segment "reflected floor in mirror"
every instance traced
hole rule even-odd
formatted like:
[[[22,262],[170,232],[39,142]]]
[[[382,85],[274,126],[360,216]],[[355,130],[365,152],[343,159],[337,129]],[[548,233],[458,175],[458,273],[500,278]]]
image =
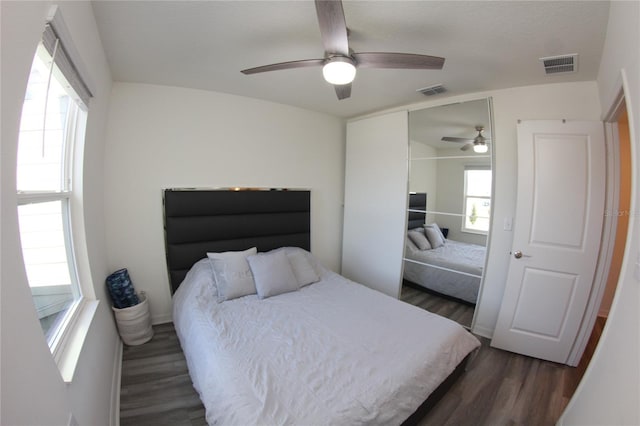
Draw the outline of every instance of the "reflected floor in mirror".
[[[414,285],[407,285],[406,283],[402,285],[401,300],[457,322],[465,327],[470,328],[472,323],[475,307],[469,304],[464,303],[441,296],[422,288],[418,288]]]

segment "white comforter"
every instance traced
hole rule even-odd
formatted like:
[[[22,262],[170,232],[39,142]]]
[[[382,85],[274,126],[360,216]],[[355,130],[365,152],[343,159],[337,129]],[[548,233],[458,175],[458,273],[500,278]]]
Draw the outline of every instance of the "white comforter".
[[[196,264],[174,296],[174,323],[187,360],[191,378],[206,408],[206,415],[209,425],[386,425],[399,424],[415,411],[431,392],[448,376],[465,356],[479,345],[479,341],[456,323],[352,282],[322,267],[321,281],[296,291],[261,300],[252,295],[221,303],[216,303],[215,290],[208,265],[205,260]]]
[[[403,275],[404,279],[442,294],[450,296],[475,304],[478,299],[479,290],[484,266],[486,250],[484,246],[449,240],[442,246],[435,249],[420,250],[406,237],[405,242],[405,257]]]
[[[435,249],[420,250],[413,244],[407,243],[405,257],[416,261],[449,269],[475,275],[479,278],[482,276],[484,267],[486,251],[486,247],[481,245],[465,243],[453,240],[448,240],[444,245]]]

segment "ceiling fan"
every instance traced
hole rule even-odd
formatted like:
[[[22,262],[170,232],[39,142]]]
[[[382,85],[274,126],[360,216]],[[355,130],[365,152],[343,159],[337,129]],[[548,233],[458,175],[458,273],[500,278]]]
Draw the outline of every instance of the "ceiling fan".
[[[467,138],[451,137],[446,136],[441,138],[442,141],[455,142],[459,142],[466,144],[459,149],[465,151],[473,147],[474,152],[479,153],[486,153],[488,150],[488,146],[490,139],[484,137],[482,133],[485,127],[479,125],[474,128],[479,133],[476,137],[472,139]]]
[[[350,98],[352,82],[355,76],[357,67],[368,68],[417,69],[442,69],[445,59],[441,57],[404,53],[374,52],[355,53],[349,48],[348,37],[348,32],[341,0],[315,0],[316,11],[325,53],[325,57],[321,59],[311,59],[291,61],[250,68],[240,71],[246,75],[286,69],[322,66],[325,80],[334,85],[337,96],[339,100]]]

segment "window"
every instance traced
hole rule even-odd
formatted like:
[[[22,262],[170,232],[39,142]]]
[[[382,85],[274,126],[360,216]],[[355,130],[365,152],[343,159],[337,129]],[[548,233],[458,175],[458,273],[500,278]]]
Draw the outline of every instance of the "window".
[[[37,49],[30,73],[20,124],[17,161],[17,190],[19,229],[26,274],[40,323],[54,356],[83,299],[78,277],[73,247],[72,204],[74,200],[73,185],[74,159],[74,147],[83,142],[83,133],[87,115],[86,106],[90,94],[79,78],[52,26],[48,24],[43,34],[43,39]]]
[[[465,214],[462,221],[462,231],[465,232],[487,234],[489,230],[489,226],[491,203],[492,172],[489,168],[467,167],[464,171],[464,210]]]

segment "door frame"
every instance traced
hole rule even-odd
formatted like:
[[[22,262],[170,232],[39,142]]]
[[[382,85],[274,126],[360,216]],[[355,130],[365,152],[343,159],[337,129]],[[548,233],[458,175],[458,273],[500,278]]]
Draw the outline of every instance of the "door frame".
[[[626,102],[628,89],[626,82],[626,76],[622,75],[617,81],[615,95],[609,104],[609,108],[603,115],[605,135],[606,168],[605,201],[604,217],[600,251],[598,259],[592,288],[582,322],[567,361],[568,365],[575,366],[579,363],[589,339],[599,312],[600,305],[605,291],[607,278],[609,274],[615,244],[617,224],[617,215],[606,213],[616,211],[618,207],[620,182],[617,166],[619,165],[619,146],[620,142],[617,124],[617,120],[622,112]],[[634,193],[634,180],[631,176],[631,193]],[[626,114],[630,115],[630,110],[627,105]],[[632,171],[634,166],[632,157]],[[626,257],[627,249],[623,257]]]

